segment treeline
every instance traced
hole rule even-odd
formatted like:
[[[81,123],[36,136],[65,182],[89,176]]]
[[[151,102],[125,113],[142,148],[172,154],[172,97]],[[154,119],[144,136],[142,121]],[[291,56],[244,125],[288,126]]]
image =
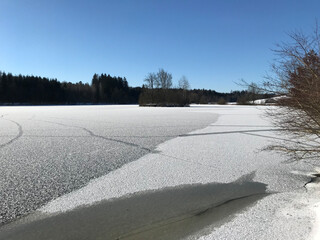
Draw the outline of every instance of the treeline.
[[[180,88],[162,89],[154,88],[156,89],[142,88],[142,92],[139,100],[139,104],[143,106],[187,106],[192,103],[199,104],[226,104],[230,102],[236,103],[242,105],[252,104],[254,100],[260,99],[264,99],[269,98],[274,96],[270,94],[261,94],[259,93],[253,94],[245,90],[241,91],[233,91],[229,93],[220,93],[213,90],[200,89],[186,90]]]
[[[201,104],[212,103],[218,103],[223,104],[229,102],[237,102],[241,103],[244,101],[249,101],[249,99],[247,91],[233,91],[229,93],[220,93],[213,90],[199,89],[193,89],[195,90],[190,90],[190,102],[196,102]]]
[[[94,74],[91,85],[87,83],[77,82],[79,83],[64,82],[60,82],[56,79],[52,79],[35,76],[23,76],[21,75],[15,76],[10,73],[0,72],[0,103],[3,104],[93,104],[130,104],[137,103],[142,88],[135,88],[129,87],[125,78],[117,77],[111,77],[110,75],[102,74],[100,75]]]
[[[170,106],[184,106],[193,103],[199,104],[216,103],[223,104],[227,102],[236,102],[244,104],[255,99],[269,97],[263,94],[253,94],[248,91],[234,91],[230,93],[220,93],[213,90],[199,89],[190,90],[186,77],[182,77],[179,82],[178,86],[172,88],[172,76],[161,68],[157,74],[149,74],[145,81],[147,83],[141,87],[130,87],[125,77],[115,77],[105,74],[94,74],[92,79],[91,84],[79,82],[75,83],[67,82],[60,82],[56,79],[34,76],[13,75],[10,73],[0,72],[0,105],[20,104],[24,105],[29,104],[33,105],[52,104],[132,104]]]

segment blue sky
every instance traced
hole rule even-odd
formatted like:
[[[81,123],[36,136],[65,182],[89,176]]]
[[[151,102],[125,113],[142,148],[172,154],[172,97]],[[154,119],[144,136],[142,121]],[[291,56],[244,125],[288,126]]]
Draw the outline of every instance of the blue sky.
[[[320,0],[250,0],[136,0],[92,1],[44,0],[0,0],[0,70],[14,74],[33,75],[55,78],[61,81],[81,82],[90,82],[94,73],[105,73],[115,76],[125,76],[131,86],[142,86],[144,77],[150,72],[156,72],[160,67],[172,73],[175,84],[183,74],[188,78],[192,88],[204,88],[227,92],[241,88],[234,83],[242,79],[251,82],[259,82],[270,68],[270,65],[275,57],[271,49],[275,48],[275,44],[288,40],[287,33],[297,30],[308,33],[312,31],[315,25],[316,19],[320,20]]]

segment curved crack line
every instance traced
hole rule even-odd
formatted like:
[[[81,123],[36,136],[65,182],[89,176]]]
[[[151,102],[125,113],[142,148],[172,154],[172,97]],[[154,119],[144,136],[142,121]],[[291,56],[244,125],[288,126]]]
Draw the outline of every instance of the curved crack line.
[[[66,127],[70,127],[80,129],[86,132],[92,137],[98,138],[109,141],[116,142],[130,146],[139,148],[140,149],[151,153],[154,151],[148,148],[144,147],[143,147],[137,144],[132,143],[124,141],[111,138],[106,137],[99,135],[96,134],[90,130],[84,127],[77,126],[73,126],[65,124],[49,121],[39,120],[35,120],[38,121],[45,122],[54,124],[59,125]]]
[[[21,125],[15,121],[9,119],[3,118],[3,114],[1,117],[1,118],[7,121],[14,123],[18,128],[18,134],[13,138],[7,142],[2,144],[0,144],[0,148],[6,147],[7,146],[11,144],[15,141],[19,139],[21,136],[22,138],[23,132],[23,130]]]
[[[252,130],[244,130],[228,131],[216,132],[202,133],[198,133],[182,134],[178,136],[180,137],[184,137],[197,136],[214,135],[226,134],[243,133],[260,132],[267,132],[284,131],[281,129],[256,129]]]
[[[76,138],[91,137],[91,135],[87,136],[79,135],[26,135],[27,137],[40,138],[56,138],[60,137],[71,138]],[[134,135],[122,136],[118,135],[120,136],[109,136],[112,138],[116,137],[117,138],[135,138],[144,139],[148,139],[152,137],[153,138],[174,138],[179,136],[177,135],[172,135],[154,136],[136,136]],[[11,135],[2,135],[2,137],[9,137],[13,135]]]
[[[221,125],[217,124],[212,124],[208,126],[213,127],[257,127],[266,128],[266,127],[270,128],[270,125],[237,125],[235,124],[231,125],[219,124]]]
[[[131,146],[139,148],[142,150],[149,151],[147,152],[152,152],[152,150],[148,148],[140,146],[140,145],[128,142],[121,140],[119,140],[98,135],[94,133],[90,130],[86,128],[82,127],[75,127],[81,129],[82,129],[82,130],[87,132],[90,136],[106,140],[120,143]]]
[[[300,144],[305,146],[314,147],[313,145],[306,143],[299,142],[292,140],[283,138],[279,138],[274,136],[269,136],[258,134],[251,133],[247,132],[242,132],[241,134],[253,136],[261,137],[270,139],[283,141],[288,142],[290,142],[296,144]]]

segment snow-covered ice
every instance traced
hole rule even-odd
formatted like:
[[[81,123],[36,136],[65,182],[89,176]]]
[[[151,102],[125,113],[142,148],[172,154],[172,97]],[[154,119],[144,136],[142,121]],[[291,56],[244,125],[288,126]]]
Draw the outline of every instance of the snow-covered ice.
[[[303,185],[309,179],[303,174],[297,175],[290,172],[298,170],[311,171],[310,166],[300,163],[289,164],[284,162],[286,159],[276,154],[260,150],[273,141],[276,130],[267,120],[262,117],[263,108],[231,106],[219,107],[206,107],[202,106],[200,111],[219,113],[218,121],[205,128],[171,140],[159,145],[156,153],[149,154],[134,162],[128,164],[112,173],[90,182],[86,187],[53,201],[40,210],[46,212],[65,211],[84,204],[90,204],[103,199],[116,198],[131,193],[143,191],[149,189],[157,189],[169,186],[176,186],[186,184],[217,182],[230,182],[249,172],[256,171],[255,180],[268,184],[268,192],[279,192],[263,199],[251,210],[252,214],[248,212],[244,213],[226,226],[220,229],[234,229],[223,234],[218,229],[205,239],[258,239],[293,239],[300,235],[306,237],[309,233],[312,216],[310,211],[305,211],[307,206]],[[288,215],[279,213],[291,205]],[[241,234],[235,230],[240,225]],[[298,205],[304,210],[295,209]],[[283,231],[286,225],[288,231]],[[293,201],[300,201],[300,205]],[[305,200],[301,201],[301,195]],[[290,214],[291,219],[287,219]]]

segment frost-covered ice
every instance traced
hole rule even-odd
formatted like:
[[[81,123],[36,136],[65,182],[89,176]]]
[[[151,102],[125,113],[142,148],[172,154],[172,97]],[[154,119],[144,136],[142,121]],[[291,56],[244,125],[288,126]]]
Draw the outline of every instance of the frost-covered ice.
[[[319,199],[313,190],[306,191],[304,184],[310,180],[308,174],[314,171],[313,166],[301,162],[289,163],[284,162],[285,158],[277,154],[260,150],[277,138],[284,138],[276,135],[277,131],[263,116],[265,107],[237,106],[213,106],[207,105],[181,109],[158,108],[149,110],[133,106],[126,109],[132,112],[125,117],[131,118],[127,122],[138,123],[143,116],[140,131],[137,131],[138,126],[133,126],[130,136],[116,132],[111,136],[115,139],[117,133],[121,140],[149,148],[158,145],[149,152],[145,153],[136,161],[128,161],[125,165],[91,181],[85,186],[53,200],[38,210],[45,214],[55,214],[72,210],[78,207],[91,205],[103,200],[112,199],[148,190],[154,190],[190,184],[220,183],[224,184],[233,182],[245,175],[254,174],[254,181],[267,184],[269,195],[261,199],[253,206],[237,213],[235,217],[221,225],[213,225],[193,234],[188,239],[307,239],[317,235],[312,224],[316,224],[316,206]],[[72,124],[88,129],[87,134],[99,132],[99,136],[109,137],[116,127],[121,128],[121,121],[116,123],[108,122],[113,128],[107,130],[88,121],[81,125],[81,121],[75,122],[71,118],[69,123],[64,117],[62,128],[69,126],[70,134],[79,134],[79,129],[73,129]],[[75,143],[72,148],[66,150],[76,154],[84,148],[92,149],[92,145],[74,149]],[[147,121],[156,118],[158,123],[149,124],[150,128],[146,127]],[[176,114],[180,114],[179,125],[173,124]],[[107,152],[110,146],[98,145],[97,149],[103,148]],[[190,125],[194,127],[193,131],[186,131]],[[62,133],[53,129],[53,134],[59,135]],[[155,141],[151,136],[155,138],[161,137],[162,141]],[[48,121],[44,128],[49,131],[46,127],[52,126]],[[162,129],[153,135],[155,129]],[[94,143],[99,145],[101,139]],[[200,124],[208,126],[200,128]],[[179,126],[184,129],[179,131]],[[136,148],[132,147],[128,152]],[[143,110],[144,114],[139,115]],[[150,115],[146,114],[150,110]]]
[[[140,108],[136,106],[51,106],[27,107],[0,107],[0,116],[0,224],[5,223],[35,210],[55,198],[84,186],[92,179],[102,176],[120,167],[124,164],[133,161],[154,150],[158,144],[175,137],[206,126],[217,119],[217,115],[210,113],[198,113],[190,108],[157,108]]]

